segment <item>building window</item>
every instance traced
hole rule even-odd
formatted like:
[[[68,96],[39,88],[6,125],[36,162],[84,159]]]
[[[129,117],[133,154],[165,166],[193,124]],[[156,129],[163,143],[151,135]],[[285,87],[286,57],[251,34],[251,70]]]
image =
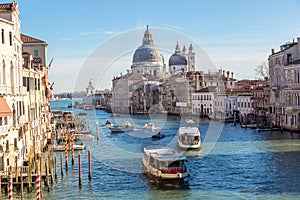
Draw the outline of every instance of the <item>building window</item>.
[[[6,43],[5,42],[4,33],[4,29],[1,29],[1,32],[2,44]]]
[[[12,32],[9,32],[9,43],[11,47],[12,45]]]
[[[34,57],[38,57],[38,50],[34,50]]]
[[[292,62],[292,54],[287,54],[287,64],[288,64]]]

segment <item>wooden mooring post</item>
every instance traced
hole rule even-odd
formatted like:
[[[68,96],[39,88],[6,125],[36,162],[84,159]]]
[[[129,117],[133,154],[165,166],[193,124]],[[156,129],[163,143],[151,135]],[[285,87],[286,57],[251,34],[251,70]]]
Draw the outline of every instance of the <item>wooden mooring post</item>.
[[[82,184],[82,169],[81,166],[82,168],[81,161],[81,155],[82,154],[78,153],[78,162],[79,176],[79,187],[81,190]]]
[[[60,153],[60,163],[61,175],[62,179],[64,175],[63,170],[63,164],[62,157],[62,153]]]
[[[88,153],[88,177],[90,181],[92,178],[92,173],[91,158],[91,151],[89,146]]]

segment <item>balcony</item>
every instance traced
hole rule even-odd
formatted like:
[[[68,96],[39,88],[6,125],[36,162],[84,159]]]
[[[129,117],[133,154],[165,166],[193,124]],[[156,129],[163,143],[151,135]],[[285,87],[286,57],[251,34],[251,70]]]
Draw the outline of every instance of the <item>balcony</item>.
[[[0,126],[0,134],[1,136],[4,135],[8,134],[9,126],[10,125],[3,125],[5,126]]]
[[[4,85],[0,85],[0,94],[6,95],[11,94],[12,94],[12,87],[10,86]]]
[[[281,88],[278,86],[272,86],[271,88],[273,91],[278,90]]]

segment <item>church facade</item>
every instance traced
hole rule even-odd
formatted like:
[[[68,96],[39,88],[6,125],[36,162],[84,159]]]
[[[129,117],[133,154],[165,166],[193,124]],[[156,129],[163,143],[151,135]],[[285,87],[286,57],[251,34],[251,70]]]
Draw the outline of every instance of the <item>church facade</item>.
[[[191,110],[191,97],[190,93],[195,90],[193,86],[199,86],[202,84],[194,83],[203,81],[203,75],[201,79],[199,73],[195,73],[195,55],[194,48],[191,43],[187,51],[185,45],[181,51],[177,42],[174,53],[169,59],[168,71],[167,68],[164,57],[159,49],[154,43],[151,31],[147,25],[142,41],[142,45],[137,48],[133,55],[131,70],[126,74],[119,76],[113,78],[112,105],[112,112],[135,114],[147,114],[150,110],[154,108],[160,112],[165,111],[171,114],[179,114],[184,111],[189,113]]]

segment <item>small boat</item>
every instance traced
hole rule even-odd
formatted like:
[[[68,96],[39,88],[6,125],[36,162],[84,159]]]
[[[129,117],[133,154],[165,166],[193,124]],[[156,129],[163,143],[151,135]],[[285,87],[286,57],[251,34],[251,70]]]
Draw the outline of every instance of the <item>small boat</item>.
[[[244,128],[252,128],[253,129],[257,127],[257,125],[255,124],[241,124],[241,127]]]
[[[125,121],[122,127],[116,126],[110,128],[112,134],[113,133],[128,132],[132,131],[134,130],[133,126],[131,126],[130,122],[126,121]]]
[[[196,149],[201,147],[200,132],[200,131],[198,127],[180,127],[178,131],[178,142],[179,148],[190,149]]]
[[[111,117],[116,117],[121,116],[119,114],[115,113],[111,113]]]
[[[108,127],[112,127],[114,125],[109,121],[107,120],[103,126]]]
[[[91,133],[90,135],[90,131],[85,131],[87,132],[81,131],[83,132],[75,133],[74,134],[74,140],[77,141],[93,141],[94,139],[94,137]]]
[[[154,130],[154,123],[148,123],[144,125],[144,128],[152,131]]]
[[[161,139],[164,138],[164,134],[160,134],[160,131],[158,134],[152,135],[152,139],[155,140]]]
[[[79,111],[78,116],[84,116],[88,114],[84,112],[80,112]]]
[[[63,145],[55,145],[57,146],[53,146],[52,149],[54,151],[65,151],[65,146]],[[85,149],[85,145],[79,144],[81,145],[74,144],[74,149],[75,151],[79,150],[83,150]],[[68,147],[68,151],[71,151],[72,149],[68,144],[69,149]]]
[[[91,105],[84,105],[83,109],[86,110],[94,110],[95,108],[95,106]]]
[[[186,121],[187,124],[192,124],[196,123],[196,120],[195,120],[191,118],[187,118]]]
[[[257,128],[256,130],[257,132],[264,131],[275,131],[282,130],[280,128],[276,127],[274,128]]]
[[[168,147],[159,147],[152,146],[148,147],[144,147],[144,150],[142,162],[145,172],[152,177],[160,179],[183,179],[189,175],[186,164],[184,163],[187,161],[186,157],[181,154],[177,152],[173,149]]]

